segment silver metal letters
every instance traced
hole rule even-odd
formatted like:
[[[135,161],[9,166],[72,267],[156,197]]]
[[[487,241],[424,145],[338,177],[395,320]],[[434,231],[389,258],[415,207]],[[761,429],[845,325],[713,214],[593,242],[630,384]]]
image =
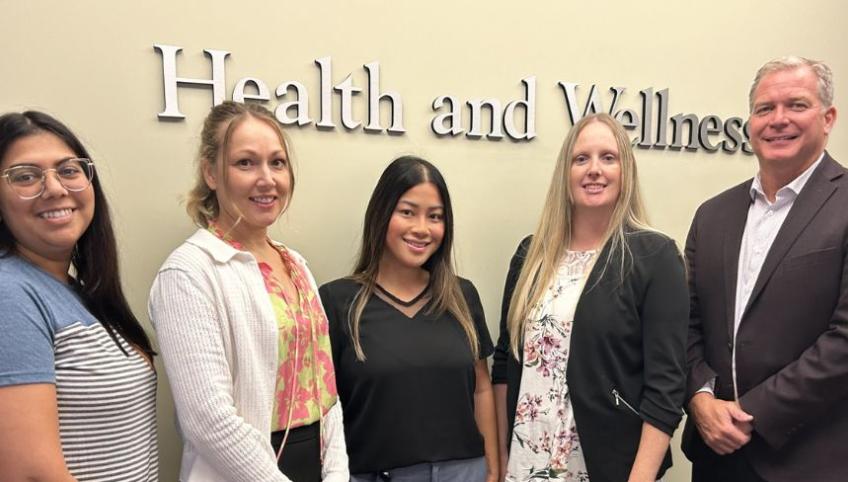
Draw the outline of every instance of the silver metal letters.
[[[712,113],[701,117],[693,113],[678,113],[669,117],[669,88],[654,91],[652,86],[639,91],[640,108],[619,107],[628,89],[618,86],[609,87],[609,109],[604,109],[599,86],[591,84],[581,106],[578,97],[579,83],[560,81],[558,85],[562,91],[568,116],[572,125],[588,113],[609,112],[627,129],[639,133],[633,143],[640,148],[734,153],[740,150],[747,154],[752,154],[747,132],[747,123],[740,117],[730,117],[724,120]],[[340,82],[333,84],[332,57],[328,56],[313,60],[319,71],[317,129],[336,130],[335,115],[339,119],[343,128],[350,131],[360,128],[369,133],[402,135],[406,132],[402,96],[398,91],[382,90],[380,62],[374,61],[362,65],[367,77],[367,89],[354,85],[353,73],[348,73]],[[536,122],[537,82],[535,76],[527,76],[520,80],[523,92],[522,98],[506,101],[496,98],[476,98],[464,100],[452,95],[440,95],[434,98],[431,107],[434,114],[430,122],[430,130],[439,137],[464,135],[468,139],[502,140],[505,136],[514,141],[530,141],[536,137]],[[164,107],[158,114],[160,120],[185,119],[179,107],[178,88],[212,88],[212,106],[225,101],[226,59],[231,53],[223,50],[203,49],[211,64],[211,78],[194,78],[178,76],[177,57],[182,47],[154,43],[154,50],[161,54]],[[311,124],[309,89],[300,82],[289,80],[281,83],[274,89],[273,97],[279,102],[274,110],[275,117],[282,124],[303,126]],[[273,96],[264,80],[248,76],[237,80],[230,97],[237,102],[270,102]],[[353,105],[364,91],[368,119],[355,119]],[[382,122],[384,112],[388,114],[388,126]],[[672,140],[668,144],[669,128]]]

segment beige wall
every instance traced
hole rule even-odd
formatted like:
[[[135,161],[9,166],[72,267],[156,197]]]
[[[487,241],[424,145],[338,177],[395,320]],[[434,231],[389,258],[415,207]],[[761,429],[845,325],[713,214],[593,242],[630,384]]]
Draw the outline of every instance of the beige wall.
[[[414,153],[434,161],[444,172],[454,197],[460,273],[474,281],[480,291],[492,331],[496,337],[500,297],[508,260],[520,238],[533,229],[559,144],[570,125],[558,81],[598,85],[608,106],[607,88],[612,85],[628,87],[622,104],[637,108],[639,89],[670,89],[670,112],[745,116],[747,88],[754,71],[764,61],[790,52],[828,61],[836,74],[837,110],[847,112],[848,58],[844,55],[846,6],[837,0],[800,3],[787,1],[639,2],[427,2],[333,1],[327,2],[235,1],[58,2],[0,0],[0,111],[34,108],[52,112],[77,130],[91,150],[111,200],[119,233],[124,279],[133,308],[146,323],[146,297],[155,272],[167,254],[193,230],[178,200],[190,185],[200,123],[212,100],[209,89],[180,89],[181,108],[188,118],[181,122],[159,122],[156,115],[163,106],[161,58],[153,49],[154,42],[182,46],[178,75],[190,77],[209,76],[209,62],[200,52],[205,48],[231,51],[227,66],[228,97],[237,78],[250,75],[264,80],[272,89],[285,80],[298,80],[309,88],[312,118],[318,115],[318,77],[314,59],[331,55],[336,83],[352,72],[355,85],[365,87],[364,63],[380,61],[383,87],[403,95],[407,133],[403,136],[373,135],[361,131],[319,131],[313,125],[289,129],[296,151],[298,184],[292,207],[273,233],[308,257],[319,283],[348,273],[357,244],[364,204],[381,170],[396,154]],[[756,167],[751,156],[648,150],[637,151],[649,211],[656,226],[683,242],[693,211],[704,199],[752,175]],[[429,131],[430,105],[435,96],[519,98],[521,77],[537,75],[537,138],[530,142],[438,138]],[[163,480],[175,480],[181,446],[173,427],[173,408],[165,378],[161,377],[160,416]],[[839,160],[848,156],[844,122],[838,122],[829,150]],[[669,481],[688,481],[688,465],[678,451]],[[356,101],[354,112],[361,121],[366,100],[364,93]]]

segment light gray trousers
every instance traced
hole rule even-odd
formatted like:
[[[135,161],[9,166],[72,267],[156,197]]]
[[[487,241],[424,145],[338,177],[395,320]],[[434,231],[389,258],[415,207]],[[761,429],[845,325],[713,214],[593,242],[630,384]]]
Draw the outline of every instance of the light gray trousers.
[[[432,463],[424,463],[375,473],[351,474],[351,482],[381,482],[385,481],[398,482],[485,482],[487,471],[486,461],[484,457],[456,460]]]

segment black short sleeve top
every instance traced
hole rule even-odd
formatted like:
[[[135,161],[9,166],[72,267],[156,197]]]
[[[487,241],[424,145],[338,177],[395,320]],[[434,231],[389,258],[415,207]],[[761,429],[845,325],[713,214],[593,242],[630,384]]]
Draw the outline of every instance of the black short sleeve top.
[[[465,334],[457,320],[449,313],[431,314],[426,306],[410,318],[379,297],[372,295],[365,306],[360,323],[360,340],[367,360],[358,362],[349,333],[348,312],[360,285],[349,279],[340,279],[324,285],[319,290],[328,318],[339,395],[343,406],[345,433],[352,474],[373,472],[422,463],[478,457],[484,455],[483,441],[474,419],[475,362]],[[494,350],[478,293],[469,280],[460,279],[461,288],[472,315],[477,334],[480,360],[488,357]]]

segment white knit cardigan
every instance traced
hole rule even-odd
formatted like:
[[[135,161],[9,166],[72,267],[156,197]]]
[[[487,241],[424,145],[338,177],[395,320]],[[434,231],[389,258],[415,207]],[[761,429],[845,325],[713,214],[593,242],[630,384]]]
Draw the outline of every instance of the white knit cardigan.
[[[184,443],[180,477],[181,482],[291,482],[278,469],[270,440],[271,421],[278,366],[278,324],[256,259],[248,252],[236,250],[205,229],[200,229],[172,253],[160,269],[151,289],[148,307],[175,402],[178,424]],[[336,403],[324,418],[322,477],[324,481],[347,482],[349,475],[340,404]],[[303,266],[317,297],[318,291],[302,257],[293,251],[287,250]]]

